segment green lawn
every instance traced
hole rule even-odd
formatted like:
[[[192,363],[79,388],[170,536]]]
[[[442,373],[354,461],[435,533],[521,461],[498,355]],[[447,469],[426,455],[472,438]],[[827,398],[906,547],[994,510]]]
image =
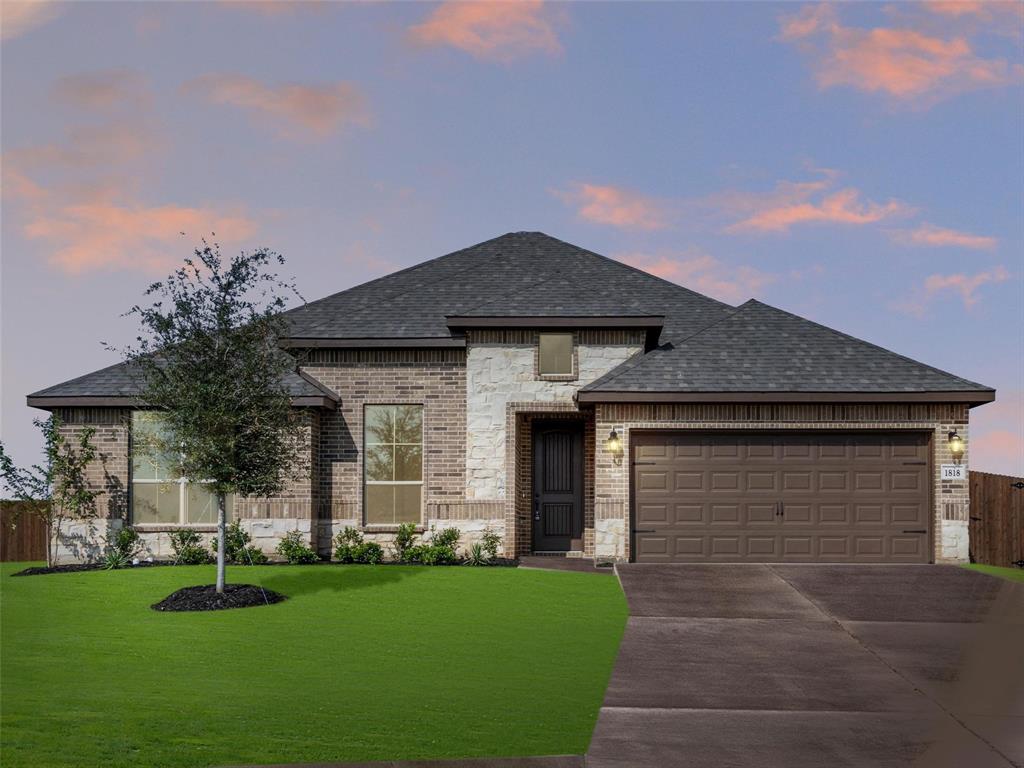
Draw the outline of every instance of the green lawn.
[[[1009,581],[1024,582],[1024,569],[996,566],[981,564],[969,564],[962,566],[965,568],[998,577]]]
[[[616,579],[598,575],[501,568],[484,569],[383,566],[337,566],[228,568],[229,581],[257,583],[290,596],[282,604],[204,614],[163,614],[148,607],[181,586],[213,582],[213,566],[11,577],[23,564],[3,564],[1,687],[3,766],[207,766],[211,764],[334,761],[465,756],[581,753],[587,748],[626,619],[626,605]]]

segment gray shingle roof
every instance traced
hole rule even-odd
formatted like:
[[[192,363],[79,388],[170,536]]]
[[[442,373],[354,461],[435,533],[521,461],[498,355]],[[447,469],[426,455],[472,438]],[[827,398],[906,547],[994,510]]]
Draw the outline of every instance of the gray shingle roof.
[[[389,338],[451,338],[446,316],[515,314],[518,309],[530,315],[664,315],[664,336],[687,335],[733,311],[732,307],[636,269],[539,232],[510,233],[313,302],[287,312],[292,338],[319,339]],[[572,293],[567,296],[558,287],[572,284]]]
[[[634,393],[764,393],[781,392],[804,393],[904,393],[985,391],[991,388],[945,372],[752,299],[729,316],[688,337],[664,345],[643,356],[633,358],[580,390],[589,393],[629,392]]]
[[[41,390],[28,395],[30,405],[33,400],[56,398],[91,398],[95,397],[131,399],[137,397],[142,390],[140,369],[136,366],[125,363],[119,363]],[[293,371],[286,374],[283,382],[291,398],[325,398],[335,402],[339,401],[338,395],[305,373]]]

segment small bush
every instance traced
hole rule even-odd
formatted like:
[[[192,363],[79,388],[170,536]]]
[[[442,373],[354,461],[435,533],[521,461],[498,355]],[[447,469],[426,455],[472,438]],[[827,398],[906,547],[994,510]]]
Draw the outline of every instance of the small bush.
[[[112,541],[107,539],[108,551],[104,558],[104,568],[109,569],[123,568],[131,565],[133,559],[141,549],[140,535],[133,527],[123,527],[117,531]]]
[[[481,539],[482,548],[488,559],[492,560],[496,559],[498,550],[502,542],[502,537],[497,533],[493,531],[489,527],[484,530]]]
[[[335,546],[335,557],[339,562],[346,563],[350,563],[355,562],[355,550],[363,544],[363,536],[358,530],[348,525],[344,530],[338,533],[334,540]]]
[[[382,562],[384,555],[383,549],[377,542],[364,542],[358,546],[353,554],[353,562],[365,564],[378,564]]]
[[[296,529],[285,534],[277,546],[275,551],[284,556],[289,564],[312,564],[319,560],[318,554],[304,542],[302,532]]]
[[[241,528],[240,521],[235,520],[227,528],[225,538],[225,558],[229,563],[241,565],[254,564],[252,565],[265,564],[268,560],[267,556],[257,547],[251,544],[251,535]],[[213,552],[217,553],[217,542],[215,538],[212,542]]]
[[[401,562],[409,562],[407,552],[412,548],[416,536],[415,525],[412,523],[403,523],[398,526],[394,541],[395,559]]]
[[[383,548],[375,542],[366,542],[359,531],[351,527],[347,527],[335,537],[335,557],[339,562],[346,563],[378,564],[383,561]]]
[[[200,533],[191,529],[179,529],[170,534],[171,545],[175,555],[175,563],[183,565],[196,565],[209,563],[213,559],[211,554],[206,548],[202,546]]]
[[[431,545],[441,547],[448,547],[454,551],[457,547],[461,534],[460,530],[454,527],[449,527],[436,532],[432,528]]]
[[[458,563],[458,558],[452,546],[431,544],[423,544],[410,547],[406,550],[404,562],[408,564],[437,565],[450,565]]]

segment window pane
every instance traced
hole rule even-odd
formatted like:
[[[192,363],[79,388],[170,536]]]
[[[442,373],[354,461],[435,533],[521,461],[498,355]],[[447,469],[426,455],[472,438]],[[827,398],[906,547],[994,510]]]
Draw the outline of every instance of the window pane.
[[[394,479],[398,481],[422,481],[422,450],[421,446],[401,445],[395,448],[395,474]]]
[[[573,349],[572,334],[539,334],[539,367],[541,375],[569,375],[573,373],[572,355]]]
[[[191,524],[216,524],[218,515],[217,498],[206,486],[189,484],[187,488],[186,499],[186,521]],[[226,499],[226,510],[230,513],[231,499],[229,495]]]
[[[365,407],[365,443],[394,443],[394,406],[381,406],[375,405]]]
[[[394,506],[394,485],[368,485],[364,487],[366,491],[365,499],[366,517],[366,524],[391,524],[395,523]]]
[[[421,519],[421,501],[422,485],[395,485],[394,489],[395,493],[395,523],[409,522],[419,523]]]
[[[145,411],[134,411],[132,419],[132,469],[134,478],[143,479],[176,479],[179,474],[176,454],[167,451],[167,432],[162,426],[162,419],[159,414]]]
[[[366,479],[373,481],[390,481],[395,479],[394,474],[394,446],[388,445],[367,445],[365,454],[366,460]]]
[[[422,444],[422,407],[418,405],[395,406],[395,443]]]
[[[132,520],[134,524],[180,524],[180,487],[178,483],[133,483],[132,506]]]

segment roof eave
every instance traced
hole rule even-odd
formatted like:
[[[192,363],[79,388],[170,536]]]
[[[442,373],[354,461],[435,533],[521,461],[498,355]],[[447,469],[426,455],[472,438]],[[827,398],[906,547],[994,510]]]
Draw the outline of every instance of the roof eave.
[[[456,330],[487,328],[541,329],[556,328],[644,329],[660,331],[664,323],[664,315],[608,316],[590,316],[584,315],[564,316],[476,316],[455,315],[446,317],[447,326],[451,329]]]
[[[396,348],[464,348],[466,344],[464,337],[414,337],[342,338],[288,337],[279,340],[279,346],[286,348],[338,348],[361,349]]]
[[[139,398],[121,395],[101,396],[92,395],[86,396],[51,396],[30,395],[26,397],[27,406],[44,410],[62,407],[83,407],[134,408],[138,409],[147,407]],[[321,396],[294,396],[290,398],[291,404],[296,407],[311,407],[335,410],[338,404],[337,400],[325,394]]]
[[[965,403],[971,407],[995,401],[995,390],[932,392],[675,392],[645,392],[582,390],[576,395],[579,403]]]

